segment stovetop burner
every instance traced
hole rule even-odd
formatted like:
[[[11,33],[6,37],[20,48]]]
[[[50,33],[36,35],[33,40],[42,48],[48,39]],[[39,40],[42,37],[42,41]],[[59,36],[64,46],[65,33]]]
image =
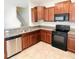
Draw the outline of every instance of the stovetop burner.
[[[70,30],[70,26],[68,25],[56,25],[56,31],[67,32]]]

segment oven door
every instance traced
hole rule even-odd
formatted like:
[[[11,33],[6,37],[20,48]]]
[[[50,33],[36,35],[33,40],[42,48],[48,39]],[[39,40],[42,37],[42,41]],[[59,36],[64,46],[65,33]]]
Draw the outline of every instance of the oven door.
[[[52,38],[53,36],[52,41],[52,46],[57,47],[55,48],[59,48],[66,51],[67,49],[67,33],[65,32],[55,31],[54,30],[53,34]]]

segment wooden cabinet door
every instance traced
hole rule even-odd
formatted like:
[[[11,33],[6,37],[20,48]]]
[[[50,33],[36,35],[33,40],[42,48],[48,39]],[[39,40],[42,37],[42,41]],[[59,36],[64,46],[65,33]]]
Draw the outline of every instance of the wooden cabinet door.
[[[37,43],[37,37],[36,32],[32,32],[32,41],[33,45]]]
[[[35,44],[39,41],[38,36],[38,32],[36,31],[34,35],[35,39],[34,40],[35,43],[33,44]]]
[[[54,21],[54,7],[50,7],[49,9],[48,7],[48,21],[51,21],[49,22]]]
[[[41,33],[41,40],[45,42],[45,31],[43,30],[42,29],[40,35]]]
[[[35,19],[35,14],[34,16],[35,12],[34,14],[34,8],[32,8],[31,11],[32,20],[34,23]]]
[[[25,37],[23,33],[22,38],[22,50],[25,49]]]
[[[52,40],[51,36],[52,34],[52,32],[50,31],[45,30],[41,30],[41,41],[51,44]]]
[[[28,47],[28,38],[27,34],[23,34],[22,37],[22,48],[23,50]]]
[[[55,5],[55,14],[63,13],[63,4],[61,3],[59,3]]]
[[[31,9],[32,13],[32,21],[35,22],[39,21],[40,20],[44,20],[45,16],[45,7],[41,6],[36,6],[38,7],[35,7]]]
[[[33,22],[37,22],[37,8],[35,7],[31,9],[31,13],[32,19]]]
[[[37,43],[38,41],[39,43],[39,31],[33,31],[35,32],[31,32],[31,44],[33,45]]]
[[[48,15],[49,9],[47,8],[45,8],[45,12],[44,21],[48,21],[49,17],[48,19]]]
[[[28,41],[29,39],[29,45],[28,43],[29,46],[33,45],[33,37],[32,33],[29,33],[29,37]]]
[[[39,30],[35,32],[36,39],[36,43],[40,41],[40,30]]]
[[[29,33],[25,33],[27,34],[23,34],[22,37],[22,48],[23,50],[29,47],[30,45],[31,47],[31,42],[32,42],[30,37],[31,37]]]
[[[22,35],[22,50],[23,50],[37,43],[38,41],[39,43],[39,38],[38,34],[39,36],[39,31],[36,31],[28,33]]]
[[[44,12],[45,8],[46,7],[38,6],[37,9],[37,19],[40,20],[44,20],[44,14],[45,10]]]
[[[6,42],[4,38],[4,59],[7,59],[7,53],[6,49],[7,45],[6,47]]]
[[[52,43],[52,32],[51,31],[47,31],[46,34],[46,42],[50,44]]]
[[[70,7],[69,12],[70,16],[69,14],[70,17],[69,21],[71,22],[75,22],[75,3],[70,3]]]
[[[67,47],[69,51],[74,52],[75,52],[75,39],[73,35],[72,37],[68,37],[68,41],[66,42],[68,42]]]
[[[36,34],[38,42],[41,40],[40,30],[39,30],[35,33],[38,33]]]
[[[65,2],[60,2],[55,5],[55,14],[65,13],[69,13],[69,7],[71,2],[69,1],[63,1]]]

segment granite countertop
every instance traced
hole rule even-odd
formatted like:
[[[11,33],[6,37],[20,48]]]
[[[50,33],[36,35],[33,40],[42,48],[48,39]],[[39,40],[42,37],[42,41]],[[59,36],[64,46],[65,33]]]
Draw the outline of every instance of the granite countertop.
[[[27,33],[33,31],[40,29],[37,27],[22,27],[20,28],[14,29],[10,29],[3,31],[5,32],[4,37],[5,38],[11,37],[14,36],[21,34]]]
[[[55,29],[55,27],[43,26],[31,26],[27,27],[23,27],[15,29],[9,29],[4,31],[5,33],[4,38],[6,38],[14,36],[21,34],[22,34],[34,31],[42,29],[45,30],[54,31]],[[67,33],[70,34],[75,34],[75,31],[76,30],[72,29]]]
[[[68,34],[76,35],[75,34],[75,32],[71,31],[69,31]]]
[[[70,34],[75,35],[75,29],[71,28],[69,32],[67,33]]]

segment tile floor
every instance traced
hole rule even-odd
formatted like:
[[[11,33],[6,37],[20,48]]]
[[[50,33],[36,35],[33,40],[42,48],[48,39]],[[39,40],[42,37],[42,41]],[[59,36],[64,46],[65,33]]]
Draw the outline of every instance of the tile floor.
[[[19,54],[9,59],[75,59],[75,54],[70,52],[61,50],[51,46],[51,45],[48,44],[43,42],[40,42],[36,44],[29,48],[25,50]]]

